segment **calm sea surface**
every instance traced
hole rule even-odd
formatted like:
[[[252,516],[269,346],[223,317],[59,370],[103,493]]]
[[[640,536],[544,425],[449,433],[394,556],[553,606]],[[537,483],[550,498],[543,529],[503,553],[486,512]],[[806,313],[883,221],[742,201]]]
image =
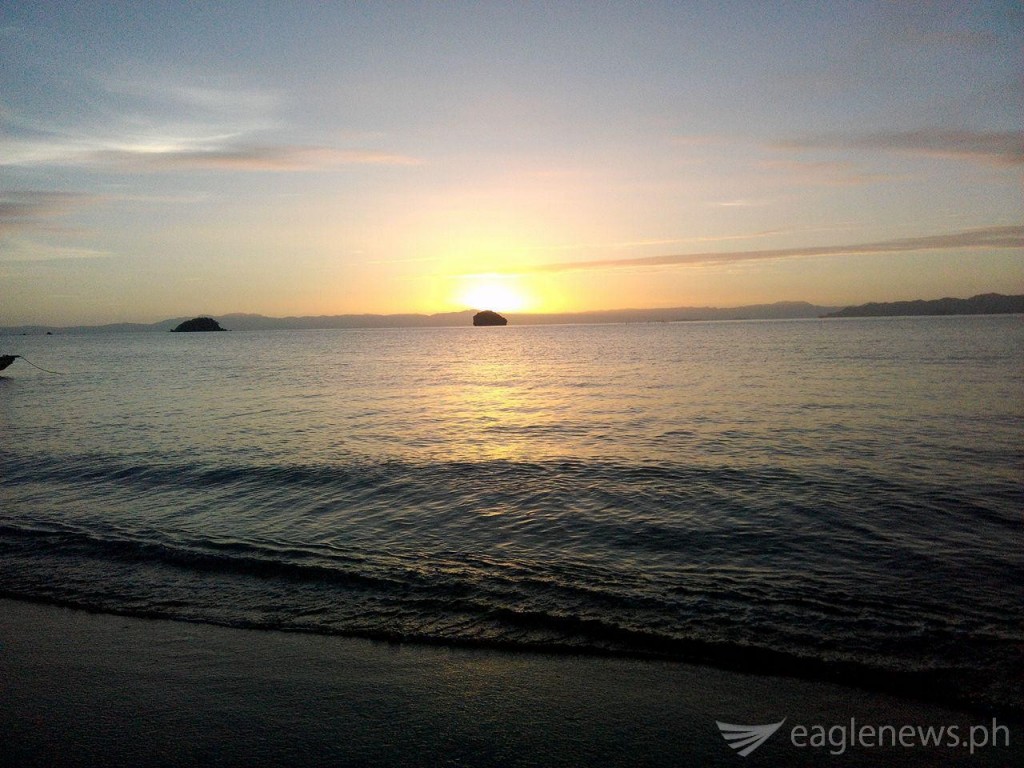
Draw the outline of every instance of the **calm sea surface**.
[[[0,337],[0,349],[67,375],[48,375],[18,360],[0,380],[0,594],[108,611],[252,627],[528,649],[658,656],[880,685],[957,702],[1018,708],[1022,699],[1024,446],[1024,320],[1008,316],[484,328]]]

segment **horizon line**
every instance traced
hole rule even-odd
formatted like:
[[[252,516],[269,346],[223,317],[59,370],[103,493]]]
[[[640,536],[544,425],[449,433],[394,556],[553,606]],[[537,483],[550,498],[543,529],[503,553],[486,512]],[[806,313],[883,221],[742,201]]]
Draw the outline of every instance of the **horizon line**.
[[[678,311],[703,311],[724,312],[789,305],[810,307],[816,310],[836,311],[864,306],[937,302],[946,300],[965,301],[982,297],[1024,298],[1024,293],[1000,293],[996,291],[988,291],[965,297],[945,296],[934,298],[899,299],[891,301],[870,301],[848,304],[819,304],[805,300],[783,300],[726,306],[704,305],[677,305],[660,307],[569,310],[554,312],[534,312],[490,310],[509,317],[530,318],[610,315],[630,313],[654,313]],[[276,321],[354,318],[379,318],[384,319],[405,317],[428,319],[438,317],[476,313],[487,310],[467,308],[463,309],[429,313],[425,312],[403,312],[383,313],[361,312],[325,314],[285,315],[269,315],[253,312],[200,313],[174,316],[152,321],[122,320],[109,322],[85,323],[58,325],[34,322],[0,326],[0,332],[33,329],[63,330],[85,328],[99,328],[115,326],[155,326],[200,317],[220,318],[243,317]]]

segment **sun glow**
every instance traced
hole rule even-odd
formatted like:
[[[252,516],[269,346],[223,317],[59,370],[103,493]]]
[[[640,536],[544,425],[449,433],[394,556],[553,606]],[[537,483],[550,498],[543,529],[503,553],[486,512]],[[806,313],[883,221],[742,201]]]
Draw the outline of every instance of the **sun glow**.
[[[515,276],[497,275],[468,275],[463,278],[457,296],[457,302],[467,308],[482,310],[486,309],[501,312],[527,311],[533,303],[530,297],[522,288]]]

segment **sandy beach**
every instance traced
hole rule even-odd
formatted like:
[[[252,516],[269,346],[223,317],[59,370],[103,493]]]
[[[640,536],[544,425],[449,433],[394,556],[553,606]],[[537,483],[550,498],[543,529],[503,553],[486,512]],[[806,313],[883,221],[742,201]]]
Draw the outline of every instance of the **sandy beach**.
[[[1009,738],[1010,747],[966,743],[971,724],[991,725],[991,718],[850,688],[785,678],[746,675],[684,664],[399,645],[304,634],[237,630],[198,624],[119,617],[8,600],[0,601],[1,759],[4,765],[465,765],[469,766],[630,765],[1016,765],[1022,760],[1020,723],[1000,722],[996,739]],[[847,743],[851,716],[859,729],[864,725],[957,726],[964,745],[879,747]],[[766,725],[785,719],[784,725],[751,755],[742,758],[723,740],[715,721]],[[814,747],[814,724],[831,727],[832,743]],[[792,726],[809,726],[806,737]]]

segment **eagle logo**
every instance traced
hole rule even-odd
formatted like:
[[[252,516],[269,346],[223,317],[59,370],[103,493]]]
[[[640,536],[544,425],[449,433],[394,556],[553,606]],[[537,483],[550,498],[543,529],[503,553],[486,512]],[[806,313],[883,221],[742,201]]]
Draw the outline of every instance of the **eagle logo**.
[[[715,721],[725,741],[741,756],[746,757],[760,746],[784,724],[785,719],[773,724],[751,725],[735,724]]]

